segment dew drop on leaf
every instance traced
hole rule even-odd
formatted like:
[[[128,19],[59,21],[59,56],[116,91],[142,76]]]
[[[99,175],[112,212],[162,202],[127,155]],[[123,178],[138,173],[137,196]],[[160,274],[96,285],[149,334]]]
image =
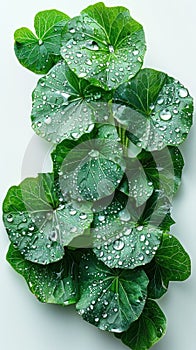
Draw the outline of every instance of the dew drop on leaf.
[[[184,98],[188,96],[188,92],[185,88],[181,88],[179,91],[179,96],[182,98]]]
[[[116,240],[113,244],[113,248],[118,251],[123,249],[124,247],[124,242],[121,240]]]
[[[171,112],[169,110],[165,109],[162,111],[161,110],[160,117],[163,121],[167,121],[171,119],[172,117]]]
[[[7,221],[11,223],[12,221],[13,223],[13,216],[10,214],[8,214],[7,217]]]

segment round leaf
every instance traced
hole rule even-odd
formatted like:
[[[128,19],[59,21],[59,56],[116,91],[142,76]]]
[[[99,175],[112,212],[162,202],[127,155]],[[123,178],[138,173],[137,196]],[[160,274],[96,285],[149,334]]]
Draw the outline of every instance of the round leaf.
[[[87,253],[81,260],[79,277],[80,295],[80,299],[75,307],[81,316],[88,322],[103,330],[116,332],[118,333],[128,329],[129,325],[140,316],[145,304],[148,279],[143,270],[124,271],[120,270],[114,270],[110,269],[97,259],[92,253]]]
[[[138,320],[131,324],[131,325],[127,331],[120,334],[116,337],[121,339],[123,343],[133,350],[148,350],[159,341],[165,335],[166,331],[167,323],[166,318],[164,314],[160,308],[157,303],[151,300],[147,300],[145,307],[141,315]]]
[[[119,184],[122,178],[124,171],[124,162],[122,158],[122,146],[117,140],[100,138],[96,132],[89,135],[85,135],[76,142],[65,140],[60,144],[56,148],[52,153],[52,157],[54,165],[54,172],[59,181],[61,187],[61,191],[65,194],[69,192],[72,198],[83,200],[89,200],[93,201],[112,194]]]
[[[36,178],[27,178],[18,186],[11,187],[8,192],[3,205],[4,219],[4,223],[11,241],[24,256],[28,260],[42,264],[48,264],[60,260],[64,254],[64,246],[70,243],[74,237],[81,235],[89,227],[92,220],[92,213],[89,211],[85,213],[81,212],[71,201],[67,202],[57,194],[57,190],[54,185],[53,174],[41,174]]]
[[[132,215],[129,205],[123,206],[123,200],[120,201],[120,193],[119,196],[114,198],[111,204],[98,213],[94,214],[94,219],[91,230],[92,231],[94,246],[94,251],[97,257],[101,260],[108,266],[112,268],[119,268],[132,269],[138,266],[144,265],[152,260],[160,243],[160,239],[162,234],[162,230],[155,226],[146,224],[146,225],[139,224]]]
[[[24,27],[17,30],[14,35],[15,43],[15,53],[20,63],[25,67],[34,72],[38,74],[45,74],[53,67],[55,63],[59,61],[60,57],[61,36],[62,30],[69,19],[69,17],[63,13],[56,10],[46,10],[38,13],[35,17],[34,24],[36,35],[33,34],[29,29]]]
[[[193,100],[190,96],[187,89],[180,83],[164,73],[150,69],[143,69],[131,80],[127,83],[121,85],[117,90],[115,94],[114,114],[116,119],[128,129],[127,134],[131,141],[137,144],[138,146],[150,151],[163,149],[167,145],[175,146],[181,144],[185,139],[189,131],[192,124]]]
[[[31,115],[33,129],[36,133],[50,142],[57,143],[61,142],[64,139],[70,139],[75,140],[85,133],[92,131],[95,122],[102,122],[109,119],[109,108],[107,102],[110,98],[110,94],[104,92],[101,88],[92,86],[87,80],[77,77],[69,68],[65,62],[60,62],[54,67],[53,67],[47,75],[39,80],[36,88],[33,93],[33,105]]]
[[[61,53],[67,62],[70,68],[80,77],[85,77],[94,83],[107,89],[113,89],[136,74],[141,67],[146,49],[143,28],[139,23],[132,19],[128,10],[123,7],[107,7],[102,3],[98,3],[83,10],[80,16],[76,17],[69,21],[62,36],[62,46]]]
[[[190,276],[191,272],[191,262],[189,256],[180,243],[175,237],[164,233],[161,244],[153,260],[150,264],[145,267],[145,269],[150,281],[148,291],[150,298],[157,299],[161,297],[167,290],[170,281],[184,281]]]
[[[7,260],[14,269],[20,274],[24,277],[32,293],[36,296],[38,300],[44,303],[57,304],[64,305],[68,305],[76,303],[78,299],[78,292],[77,281],[74,274],[76,272],[74,262],[71,256],[67,250],[66,253],[61,261],[45,266],[30,262],[24,259],[20,252],[11,244],[9,250],[7,254]]]

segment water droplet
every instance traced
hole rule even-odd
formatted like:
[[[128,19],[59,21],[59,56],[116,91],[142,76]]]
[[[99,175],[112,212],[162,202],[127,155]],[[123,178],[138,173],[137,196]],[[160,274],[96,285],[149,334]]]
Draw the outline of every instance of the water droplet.
[[[99,50],[99,47],[95,41],[90,41],[92,40],[88,41],[87,40],[86,47],[86,48],[91,50],[95,51]]]
[[[157,101],[157,102],[159,105],[163,104],[164,100],[161,96]]]
[[[80,58],[83,56],[81,52],[77,52],[79,53],[76,53],[76,55],[79,59]]]
[[[73,28],[72,28],[68,31],[70,31],[70,33],[74,34],[75,33],[75,29]]]
[[[179,91],[179,96],[182,98],[184,98],[188,96],[188,92],[185,88],[181,88]]]
[[[128,210],[129,209],[125,209],[119,212],[119,216],[122,221],[129,221],[130,219],[130,214]]]
[[[107,313],[105,313],[101,316],[104,318],[107,318],[108,314],[107,316]]]
[[[90,151],[89,154],[90,157],[95,158],[99,157],[99,153],[100,154],[98,150],[94,150],[94,149]]]
[[[141,253],[138,257],[139,260],[142,261],[144,260],[144,255],[142,254]]]
[[[161,110],[160,117],[163,121],[167,121],[171,119],[172,117],[171,112],[168,110],[164,109],[162,112]]]
[[[50,238],[52,241],[56,241],[58,237],[57,232],[55,229],[52,233],[51,232]]]
[[[90,133],[94,128],[94,124],[90,124],[86,130],[87,133]]]
[[[101,222],[105,221],[105,216],[103,215],[99,215],[98,218],[99,221]]]
[[[127,228],[123,234],[126,236],[129,236],[131,234],[132,230],[132,228],[128,229]]]
[[[82,213],[79,215],[80,219],[85,220],[87,217],[88,216],[84,213]]]
[[[133,53],[134,56],[137,56],[139,54],[139,50],[134,50]]]
[[[71,209],[69,213],[71,215],[76,215],[77,211],[75,209]]]
[[[29,225],[28,229],[30,230],[28,231],[32,231],[30,232],[34,231],[35,227],[33,225]]]
[[[48,126],[50,124],[52,120],[51,121],[51,117],[47,116],[45,119],[45,122]]]
[[[40,46],[43,44],[42,38],[41,40],[40,38],[38,42]]]
[[[143,226],[141,225],[137,227],[137,229],[138,231],[142,231],[143,230]]]
[[[87,74],[85,72],[81,72],[79,75],[80,78],[82,78],[86,77]]]
[[[141,235],[140,237],[140,241],[143,242],[144,242],[146,238],[145,235]]]
[[[8,214],[7,217],[7,221],[11,223],[12,221],[13,223],[13,216],[10,214]]]
[[[71,233],[76,233],[77,231],[77,227],[75,226],[73,226],[70,230]]]
[[[86,62],[87,65],[91,66],[92,64],[92,62],[89,58]]]
[[[99,322],[99,318],[97,316],[95,319],[95,322]]]
[[[109,51],[110,53],[114,53],[114,51],[115,51],[113,46],[111,45],[109,45]]]
[[[72,134],[71,132],[71,136],[73,139],[77,139],[79,136],[79,134],[77,132],[73,132]]]
[[[118,251],[123,249],[124,247],[124,242],[121,240],[116,240],[113,244],[113,248]]]

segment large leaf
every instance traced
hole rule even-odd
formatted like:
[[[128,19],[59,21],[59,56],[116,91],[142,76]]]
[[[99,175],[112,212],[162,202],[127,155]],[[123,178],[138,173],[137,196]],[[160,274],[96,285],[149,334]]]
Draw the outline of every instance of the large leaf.
[[[119,268],[132,269],[138,266],[144,265],[152,260],[160,243],[160,239],[163,231],[158,227],[147,224],[138,223],[135,219],[134,215],[132,215],[132,208],[121,198],[122,194],[118,194],[118,196],[116,195],[111,203],[100,211],[94,214],[94,219],[91,230],[93,237],[94,251],[97,257],[101,260],[108,266],[112,268]]]
[[[102,86],[107,89],[113,89],[136,74],[141,67],[145,51],[145,40],[142,26],[131,17],[129,11],[123,7],[107,7],[102,3],[98,3],[83,10],[80,16],[74,18],[67,23],[66,28],[62,36],[62,48],[61,52],[71,69],[80,77],[85,77],[97,85]]]
[[[166,318],[164,314],[160,308],[157,303],[151,300],[147,300],[145,307],[141,315],[138,320],[131,324],[131,325],[127,331],[120,334],[116,334],[117,338],[121,339],[123,343],[133,350],[148,350],[159,341],[165,335],[166,331],[167,323]]]
[[[153,260],[150,264],[145,267],[146,272],[149,277],[150,281],[148,289],[148,294],[150,298],[157,299],[161,297],[167,290],[170,281],[183,281],[187,279],[190,275],[191,271],[191,263],[190,258],[178,240],[173,236],[167,234],[163,234],[162,242]]]
[[[103,330],[118,332],[128,329],[129,325],[139,317],[144,307],[147,294],[148,279],[143,270],[136,269],[132,271],[114,270],[110,269],[97,259],[92,253],[85,254],[81,260],[79,277],[80,295],[80,299],[76,306],[78,312],[85,320]]]
[[[20,252],[11,244],[7,254],[7,260],[14,269],[20,274],[24,277],[32,293],[36,296],[38,300],[44,303],[48,303],[64,305],[68,305],[76,303],[78,299],[78,289],[76,276],[77,272],[77,266],[68,250],[61,261],[45,266],[30,262],[24,259]]]
[[[38,13],[35,17],[34,24],[36,36],[30,29],[24,27],[17,30],[14,35],[15,43],[15,53],[20,63],[27,68],[32,71],[39,74],[43,74],[47,73],[50,69],[60,58],[61,34],[64,27],[66,23],[69,19],[69,17],[63,13],[56,10],[46,10]]]
[[[110,98],[110,94],[104,92],[101,88],[92,86],[88,81],[82,78],[78,78],[69,68],[65,62],[59,62],[56,66],[52,68],[46,76],[40,79],[36,88],[33,93],[33,106],[31,116],[32,122],[32,126],[36,133],[50,142],[57,143],[61,142],[64,139],[70,139],[74,140],[79,138],[83,134],[92,131],[95,122],[105,122],[109,117],[109,108],[107,102]]]
[[[176,146],[184,141],[189,131],[192,124],[193,100],[190,96],[187,89],[180,83],[164,73],[150,69],[143,69],[131,80],[127,83],[121,85],[116,91],[114,109],[115,118],[123,125],[127,128],[128,132],[127,134],[130,139],[140,147],[150,151],[163,149],[166,145]]]
[[[76,141],[65,140],[56,147],[52,154],[55,175],[59,180],[62,193],[67,193],[68,191],[72,198],[83,200],[89,200],[93,201],[109,195],[117,188],[122,178],[124,170],[123,152],[121,144],[117,140],[110,138],[105,138],[95,131],[89,135],[85,135]]]
[[[92,214],[89,209],[86,213],[75,207],[71,201],[66,201],[58,194],[54,184],[53,174],[41,174],[36,178],[27,178],[18,186],[11,187],[8,192],[3,204],[4,219],[4,223],[11,241],[24,256],[28,260],[42,264],[46,264],[60,260],[64,254],[64,246],[68,245],[74,237],[83,234],[84,230],[88,228],[92,220]]]

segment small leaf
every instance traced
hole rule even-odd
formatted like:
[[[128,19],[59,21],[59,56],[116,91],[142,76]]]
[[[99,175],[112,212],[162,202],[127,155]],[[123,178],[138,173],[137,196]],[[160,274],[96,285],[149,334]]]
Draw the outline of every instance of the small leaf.
[[[183,158],[180,150],[176,147],[170,147],[170,146],[160,151],[151,152],[147,152],[143,150],[137,157],[141,164],[148,180],[153,184],[154,189],[160,189],[170,201],[173,199],[173,195],[177,192],[181,182],[182,171],[184,164]]]
[[[52,154],[52,157],[54,165],[54,172],[60,184],[62,193],[69,193],[72,198],[76,199],[93,201],[111,195],[118,186],[122,178],[124,171],[123,150],[121,144],[115,139],[102,138],[100,132],[100,127],[97,134],[96,130],[90,134],[86,134],[77,141],[73,141],[65,140],[56,147]],[[114,130],[116,129],[111,126]]]
[[[65,62],[61,62],[54,66],[46,76],[40,79],[33,93],[33,105],[31,115],[33,129],[36,133],[50,142],[57,143],[61,142],[64,139],[69,139],[76,140],[85,133],[92,131],[95,122],[105,122],[109,117],[109,107],[107,103],[111,97],[111,94],[104,92],[101,88],[92,86],[88,81],[82,78],[78,78],[69,68]]]
[[[65,201],[60,195],[54,185],[54,181],[53,174],[39,174],[37,178],[27,178],[18,186],[11,187],[8,192],[3,204],[3,217],[5,226],[9,237],[11,241],[27,260],[43,264],[48,264],[62,259],[64,252],[64,246],[68,245],[74,237],[81,235],[89,227],[93,217],[91,211],[84,213],[79,209],[74,207],[74,203],[69,200]]]
[[[179,82],[170,77],[164,73],[150,69],[143,69],[132,79],[127,83],[123,84],[117,89],[114,100],[116,104],[113,105],[115,118],[123,125],[127,128],[127,135],[133,143],[149,151],[160,150],[169,145],[174,146],[181,144],[186,138],[192,124],[193,104],[193,100],[190,96],[187,89]]]
[[[96,257],[90,252],[81,259],[79,278],[80,294],[80,299],[75,307],[81,316],[88,322],[103,330],[115,332],[119,333],[128,328],[131,323],[139,317],[145,304],[148,281],[147,277],[143,270],[136,269],[132,271],[112,270],[96,259]]]
[[[46,10],[38,13],[35,17],[34,24],[36,35],[33,34],[29,29],[24,27],[17,30],[14,35],[15,43],[15,53],[20,63],[25,67],[34,72],[38,74],[43,74],[47,73],[60,58],[61,33],[66,23],[70,18],[65,14],[56,10]]]
[[[158,227],[165,232],[169,231],[171,226],[175,223],[173,219],[171,217],[171,203],[165,195],[163,191],[159,190],[156,189],[153,193],[151,197],[146,202],[145,206],[139,207],[137,211],[138,222],[146,224],[154,225],[154,226]]]
[[[24,277],[32,293],[36,296],[38,300],[44,303],[57,304],[64,305],[68,305],[76,303],[78,299],[78,290],[76,276],[77,269],[74,261],[68,250],[61,261],[45,266],[39,265],[28,261],[24,259],[20,252],[11,244],[8,251],[7,256],[7,260],[14,269],[20,274]]]
[[[145,307],[141,315],[138,320],[131,324],[128,330],[120,334],[115,335],[121,339],[123,343],[133,350],[148,350],[159,341],[165,335],[166,331],[167,323],[166,318],[164,314],[156,302],[151,300],[147,300]]]
[[[94,252],[98,258],[111,268],[117,268],[132,269],[138,266],[144,265],[152,260],[161,241],[162,230],[155,226],[144,224],[146,225],[139,224],[132,215],[129,204],[123,203],[124,199],[118,194],[108,206],[95,214],[94,215],[94,222],[93,220],[91,231],[93,235],[94,248]]]
[[[67,62],[70,68],[80,77],[85,77],[94,84],[101,86],[106,89],[113,89],[136,74],[141,68],[145,52],[145,39],[142,26],[131,17],[129,11],[123,7],[107,7],[102,3],[98,3],[83,10],[80,16],[74,18],[68,22],[62,36],[62,48],[61,53],[63,57]]]
[[[162,242],[157,252],[153,261],[148,265],[146,265],[145,270],[150,280],[148,291],[149,298],[157,299],[161,297],[167,290],[170,281],[184,281],[190,276],[191,272],[191,262],[189,256],[184,249],[178,240],[173,236],[167,234],[163,234]]]
[[[140,162],[139,158],[126,158],[126,180],[124,181],[128,181],[128,190],[124,189],[124,183],[121,184],[123,185],[119,188],[128,195],[136,199],[136,205],[139,206],[143,205],[152,194],[153,192],[153,183],[149,181],[145,172],[143,168],[143,164]]]

